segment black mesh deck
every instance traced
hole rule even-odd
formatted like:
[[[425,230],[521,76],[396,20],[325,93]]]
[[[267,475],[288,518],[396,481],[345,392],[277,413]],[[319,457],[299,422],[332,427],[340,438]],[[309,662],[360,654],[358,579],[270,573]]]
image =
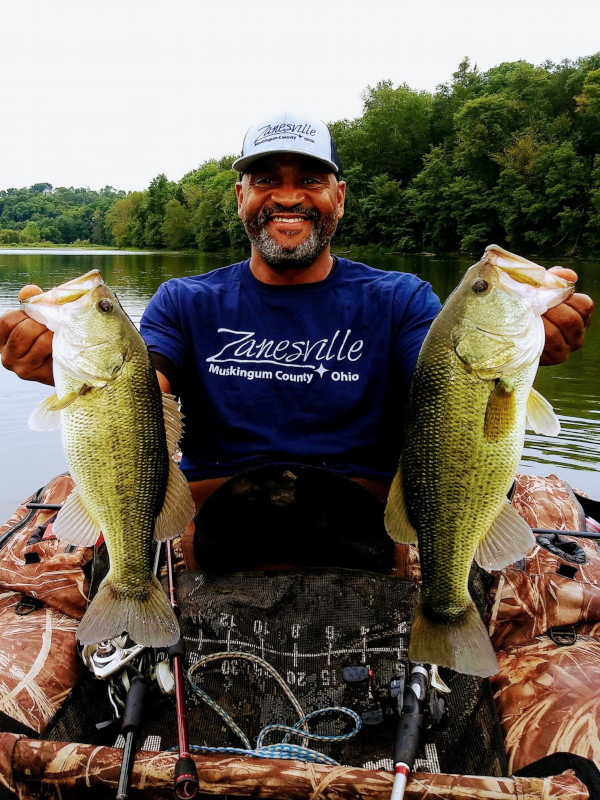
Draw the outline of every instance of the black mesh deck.
[[[253,469],[227,482],[208,500],[197,520],[196,554],[206,570],[179,573],[176,583],[182,634],[187,645],[186,671],[206,655],[224,651],[225,657],[194,670],[194,682],[234,719],[254,748],[257,735],[267,724],[299,722],[292,702],[266,669],[238,654],[247,653],[265,660],[277,671],[305,713],[326,707],[347,706],[362,715],[366,722],[356,737],[344,742],[313,746],[345,765],[391,769],[397,718],[385,701],[391,679],[407,670],[408,639],[419,590],[413,581],[388,576],[394,549],[383,527],[383,505],[365,489],[348,480],[319,469],[286,465]],[[498,776],[506,774],[504,746],[488,681],[439,670],[450,689],[446,730],[426,736],[417,765],[423,771]],[[55,740],[114,744],[119,725],[97,729],[97,723],[112,717],[105,684],[85,674],[46,736]],[[186,686],[190,742],[200,745],[242,747],[242,743],[215,711]],[[177,745],[174,700],[154,689],[139,743],[149,749],[168,749]],[[333,736],[350,730],[352,722],[336,713],[315,720],[312,731]],[[312,563],[284,571],[234,572],[233,563],[295,563],[308,560]],[[372,671],[372,682],[350,683],[343,679],[345,667],[362,667]],[[482,609],[486,594],[481,571],[473,570],[471,594]]]
[[[271,675],[254,662],[246,661],[236,653],[246,652],[266,660],[280,674],[306,713],[330,706],[347,706],[371,719],[384,718],[377,724],[364,724],[357,736],[345,742],[316,746],[342,764],[391,769],[396,717],[378,713],[381,706],[374,698],[368,682],[356,684],[343,681],[344,666],[365,666],[372,670],[380,700],[384,697],[392,678],[405,670],[409,631],[419,589],[412,581],[350,570],[292,572],[209,575],[200,571],[179,574],[176,588],[182,612],[181,627],[187,645],[186,668],[210,653],[226,652],[231,655],[195,670],[194,681],[231,715],[253,745],[261,728],[272,723],[295,724],[299,719],[294,707]],[[417,766],[425,771],[485,775],[505,775],[504,747],[488,682],[442,669],[440,674],[452,690],[448,703],[448,725],[445,731],[426,737]],[[113,745],[116,734],[114,729],[97,730],[96,723],[111,716],[104,683],[85,675],[46,738]],[[197,698],[187,686],[188,723],[191,743],[212,746],[244,747],[213,709]],[[177,744],[173,700],[154,690],[139,741],[150,749],[167,749]],[[328,715],[311,727],[313,731],[329,735],[347,732],[352,724],[340,714]]]

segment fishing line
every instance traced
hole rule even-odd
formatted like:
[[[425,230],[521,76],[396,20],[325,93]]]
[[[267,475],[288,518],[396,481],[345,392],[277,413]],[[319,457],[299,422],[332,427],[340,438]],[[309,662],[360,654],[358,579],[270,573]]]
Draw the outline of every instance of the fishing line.
[[[191,745],[190,750],[197,753],[217,753],[249,756],[258,758],[289,759],[306,761],[334,766],[339,765],[335,760],[307,746],[308,740],[330,743],[344,741],[356,735],[362,726],[362,721],[359,715],[351,709],[340,706],[324,708],[305,714],[296,698],[275,668],[263,659],[253,654],[240,651],[229,651],[216,653],[202,657],[189,668],[187,675],[188,681],[195,694],[219,715],[236,736],[243,742],[245,748],[223,747],[214,747]],[[218,705],[193,679],[194,675],[204,665],[217,660],[236,658],[252,662],[268,672],[275,680],[291,703],[299,716],[299,721],[292,726],[276,723],[265,726],[258,735],[256,748],[253,748],[248,738],[225,709]],[[334,713],[342,714],[350,717],[354,722],[354,728],[346,734],[326,735],[311,733],[306,724],[315,717]],[[281,732],[285,735],[280,743],[265,745],[264,741],[272,732]],[[291,736],[301,737],[302,745],[289,744]]]

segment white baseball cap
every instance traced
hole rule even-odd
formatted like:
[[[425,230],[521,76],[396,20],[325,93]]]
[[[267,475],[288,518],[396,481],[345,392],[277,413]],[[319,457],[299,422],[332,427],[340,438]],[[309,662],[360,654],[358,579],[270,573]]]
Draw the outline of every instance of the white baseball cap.
[[[340,169],[339,161],[335,145],[328,128],[324,122],[301,112],[284,112],[272,116],[252,126],[247,132],[244,139],[241,157],[232,163],[232,168],[242,174],[254,161],[271,154],[291,153],[308,156],[324,163],[335,173],[339,173]]]

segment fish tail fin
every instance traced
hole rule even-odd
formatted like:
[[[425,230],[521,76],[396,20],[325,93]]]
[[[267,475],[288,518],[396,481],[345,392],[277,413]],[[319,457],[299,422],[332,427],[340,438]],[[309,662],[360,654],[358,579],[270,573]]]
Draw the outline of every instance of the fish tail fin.
[[[155,576],[151,575],[146,594],[144,598],[134,597],[119,592],[107,577],[103,580],[96,595],[90,604],[77,630],[77,638],[82,645],[92,644],[119,636],[125,631],[135,643],[151,647],[167,647],[177,642],[180,636],[178,623],[173,610],[161,585]]]
[[[496,655],[490,641],[488,632],[474,604],[470,604],[464,613],[456,621],[435,621],[429,618],[425,612],[423,601],[419,600],[411,632],[409,650],[409,659],[414,662],[421,662],[449,667],[460,673],[486,677],[496,674],[498,667]]]

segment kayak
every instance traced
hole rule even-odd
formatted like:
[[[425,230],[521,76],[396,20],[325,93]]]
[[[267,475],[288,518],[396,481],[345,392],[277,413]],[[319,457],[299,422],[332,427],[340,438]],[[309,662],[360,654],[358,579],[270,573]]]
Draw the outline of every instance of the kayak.
[[[310,546],[316,548],[328,529],[339,532],[338,546],[348,553],[339,567],[322,558],[316,567],[244,571],[239,563],[230,573],[211,568],[187,570],[179,540],[174,542],[176,580],[185,644],[186,701],[199,793],[278,798],[390,798],[393,781],[393,748],[397,722],[391,687],[403,669],[420,574],[417,548],[399,545],[390,570],[359,543],[361,531],[372,530],[373,552],[383,545],[380,504],[362,487],[355,489],[292,467],[280,472],[244,476],[209,505],[201,521],[197,554],[201,560],[221,542],[225,554],[243,520],[246,540],[260,529],[275,539],[283,532],[295,540],[310,525]],[[597,796],[600,710],[600,566],[594,501],[578,496],[558,478],[517,475],[511,501],[537,534],[537,546],[524,560],[490,576],[474,573],[472,586],[486,620],[500,669],[489,681],[440,670],[451,692],[430,694],[429,725],[406,789],[406,798],[564,798],[576,800]],[[133,663],[146,670],[154,684],[131,775],[131,796],[172,797],[177,721],[169,686],[169,667],[160,654],[131,657],[129,642],[116,643],[111,676],[100,679],[84,666],[99,655],[79,652],[74,634],[103,568],[103,548],[68,547],[52,536],[52,519],[72,488],[71,477],[62,474],[23,503],[0,530],[0,798],[80,797],[83,790],[103,797],[116,796],[123,753],[119,722]],[[276,744],[258,747],[256,740],[277,738],[276,724],[286,729]],[[342,498],[334,515],[326,508],[325,495]],[[300,713],[321,715],[315,723],[297,724]],[[287,542],[284,561],[296,552]]]

